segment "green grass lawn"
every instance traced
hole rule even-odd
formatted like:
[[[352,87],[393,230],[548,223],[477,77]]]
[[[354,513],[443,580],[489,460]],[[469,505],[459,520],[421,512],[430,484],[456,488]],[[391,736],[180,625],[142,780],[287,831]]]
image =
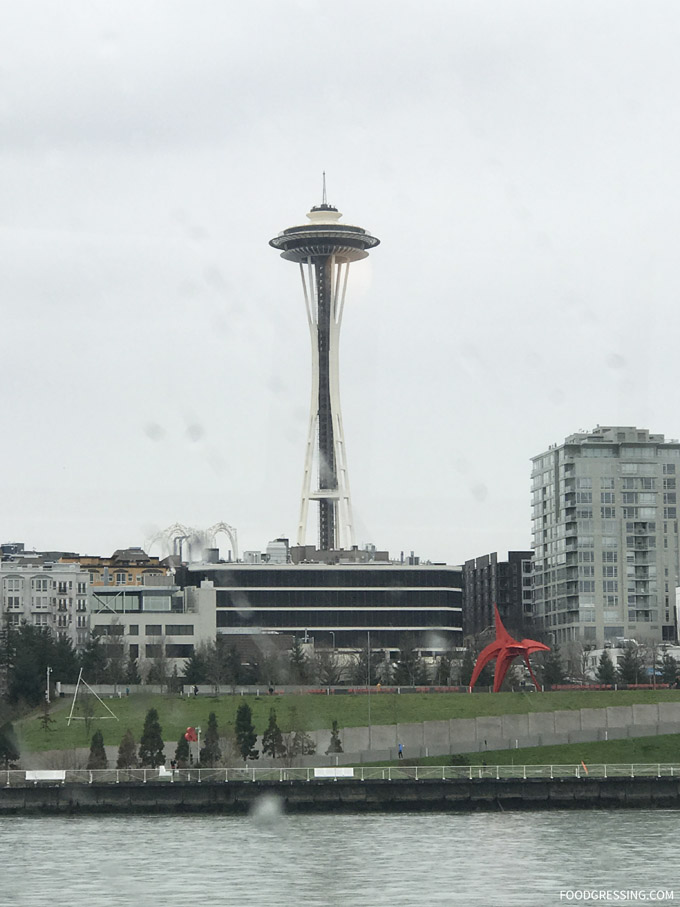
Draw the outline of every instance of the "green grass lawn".
[[[523,748],[463,754],[470,765],[575,765],[583,762],[587,764],[680,763],[680,734],[607,741],[556,745],[530,748]],[[419,759],[370,763],[376,765],[448,765],[451,761],[451,756],[437,756]]]
[[[90,735],[97,729],[101,730],[106,745],[117,745],[128,727],[139,741],[147,709],[154,707],[158,710],[164,738],[169,741],[177,740],[189,725],[207,727],[208,712],[215,711],[222,733],[233,726],[236,710],[242,701],[247,701],[252,710],[256,730],[261,734],[266,726],[270,708],[276,708],[279,725],[284,732],[291,729],[291,708],[295,707],[300,722],[306,730],[329,728],[335,719],[341,727],[368,725],[369,696],[363,693],[338,695],[292,694],[277,696],[233,696],[185,698],[175,695],[139,695],[105,700],[118,719],[92,721]],[[680,702],[680,690],[651,690],[647,691],[586,691],[546,693],[412,694],[375,693],[370,696],[371,724],[382,725],[454,718],[466,718],[545,711],[627,705],[635,703]],[[70,698],[63,698],[53,705],[51,730],[46,732],[40,723],[41,709],[36,710],[14,724],[22,750],[70,749],[90,745],[84,721],[77,720],[66,726],[71,704]],[[107,714],[101,705],[96,703],[96,715]]]

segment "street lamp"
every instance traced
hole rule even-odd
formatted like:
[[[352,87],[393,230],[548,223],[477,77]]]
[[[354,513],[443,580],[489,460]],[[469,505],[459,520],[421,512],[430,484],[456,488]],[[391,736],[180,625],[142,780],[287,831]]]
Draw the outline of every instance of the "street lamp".
[[[370,687],[371,679],[370,675],[371,663],[371,654],[370,633],[370,629],[367,633],[367,688],[368,710],[368,749],[371,750],[371,710]]]
[[[333,631],[329,631],[329,632],[332,637],[333,643],[332,641],[333,649],[337,648],[336,647],[335,638],[335,632]]]

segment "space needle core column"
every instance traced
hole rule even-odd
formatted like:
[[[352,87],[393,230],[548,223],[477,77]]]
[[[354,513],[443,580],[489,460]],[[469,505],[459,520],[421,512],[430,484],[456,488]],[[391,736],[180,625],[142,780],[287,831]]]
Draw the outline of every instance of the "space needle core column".
[[[338,223],[342,214],[325,201],[325,184],[323,202],[307,214],[308,224],[288,228],[269,242],[271,246],[281,251],[281,257],[299,264],[312,345],[312,396],[297,544],[305,545],[310,500],[319,501],[319,550],[350,548],[354,543],[354,531],[339,391],[339,337],[350,263],[367,257],[367,250],[378,245],[380,241],[362,228]],[[318,473],[318,487],[313,490],[313,474],[315,459]]]

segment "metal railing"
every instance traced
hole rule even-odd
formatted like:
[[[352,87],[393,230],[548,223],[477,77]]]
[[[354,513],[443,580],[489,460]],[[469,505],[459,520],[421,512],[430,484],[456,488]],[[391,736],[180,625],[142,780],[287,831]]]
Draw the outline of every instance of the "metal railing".
[[[430,765],[341,767],[337,773],[342,776],[331,780],[348,780],[361,781],[397,781],[401,780],[424,781],[432,780],[449,781],[563,779],[651,778],[680,778],[680,763],[590,764],[586,766],[582,764],[460,766]],[[34,785],[149,783],[182,783],[279,782],[329,780],[328,775],[320,778],[313,767],[305,768],[299,767],[264,768],[242,767],[164,770],[166,769],[126,769],[42,771],[0,770],[0,784],[6,787]]]

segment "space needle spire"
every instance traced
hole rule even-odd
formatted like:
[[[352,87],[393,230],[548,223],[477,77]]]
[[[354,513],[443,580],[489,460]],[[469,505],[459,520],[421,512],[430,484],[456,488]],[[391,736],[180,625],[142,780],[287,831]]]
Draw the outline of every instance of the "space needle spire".
[[[325,171],[321,205],[312,207],[307,216],[309,223],[284,230],[269,242],[271,246],[281,251],[281,257],[299,264],[312,345],[312,394],[297,544],[305,546],[310,501],[319,501],[319,549],[324,551],[351,547],[354,543],[354,528],[339,391],[339,337],[350,263],[366,258],[370,249],[378,245],[380,241],[362,228],[339,223],[341,212],[327,203]]]

